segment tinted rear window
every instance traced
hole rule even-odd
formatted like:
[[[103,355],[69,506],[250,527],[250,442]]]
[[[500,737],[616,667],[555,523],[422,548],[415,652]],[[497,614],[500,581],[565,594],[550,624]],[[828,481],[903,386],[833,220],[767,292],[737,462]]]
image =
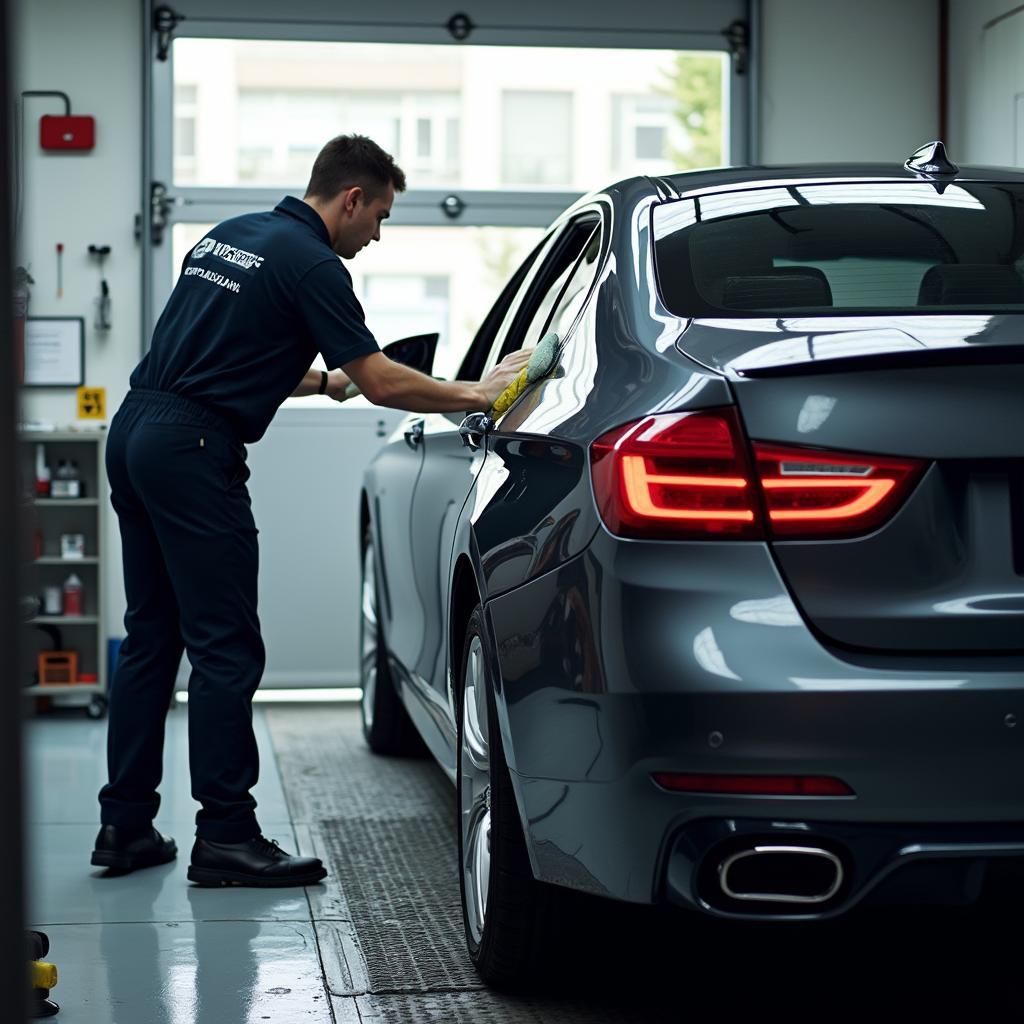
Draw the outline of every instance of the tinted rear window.
[[[1024,187],[1007,183],[938,185],[911,183],[838,183],[759,188],[674,201],[654,207],[653,215],[657,279],[664,304],[678,316],[748,316],[883,312],[1024,311]]]

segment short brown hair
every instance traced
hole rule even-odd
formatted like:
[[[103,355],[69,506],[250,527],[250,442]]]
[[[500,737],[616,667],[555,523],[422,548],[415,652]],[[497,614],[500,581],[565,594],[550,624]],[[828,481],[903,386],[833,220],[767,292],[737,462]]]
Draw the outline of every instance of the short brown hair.
[[[348,188],[359,186],[374,198],[384,191],[389,183],[393,185],[396,192],[404,192],[406,187],[405,174],[390,155],[368,137],[355,134],[336,136],[322,148],[315,161],[305,196],[330,200]]]

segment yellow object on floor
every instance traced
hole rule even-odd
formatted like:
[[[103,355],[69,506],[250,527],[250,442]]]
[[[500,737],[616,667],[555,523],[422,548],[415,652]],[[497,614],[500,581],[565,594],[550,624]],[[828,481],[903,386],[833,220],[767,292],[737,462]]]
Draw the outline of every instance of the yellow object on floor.
[[[57,968],[54,964],[38,960],[29,962],[31,984],[32,988],[49,990],[57,986],[58,980]]]

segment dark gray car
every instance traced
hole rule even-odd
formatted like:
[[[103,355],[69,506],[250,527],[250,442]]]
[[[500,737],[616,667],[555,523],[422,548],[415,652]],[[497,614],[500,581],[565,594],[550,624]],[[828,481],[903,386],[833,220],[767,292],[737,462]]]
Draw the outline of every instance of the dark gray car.
[[[364,727],[373,749],[409,752],[422,740],[458,787],[460,863],[468,947],[484,979],[502,985],[526,978],[543,960],[565,888],[638,903],[667,902],[717,917],[808,920],[840,915],[861,901],[971,903],[990,870],[1024,854],[1024,173],[952,166],[935,146],[902,164],[727,169],[624,181],[581,200],[559,219],[502,293],[468,352],[459,377],[477,378],[504,355],[555,331],[562,347],[558,367],[494,422],[486,416],[411,415],[368,469],[362,495]]]

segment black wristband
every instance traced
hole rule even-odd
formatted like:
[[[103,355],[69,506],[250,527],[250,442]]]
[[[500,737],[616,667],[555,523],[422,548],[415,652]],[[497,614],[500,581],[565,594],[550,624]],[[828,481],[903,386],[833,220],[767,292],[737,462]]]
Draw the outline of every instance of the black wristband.
[[[326,393],[328,382],[328,372],[321,370],[321,380],[318,392],[319,395],[323,395]]]

